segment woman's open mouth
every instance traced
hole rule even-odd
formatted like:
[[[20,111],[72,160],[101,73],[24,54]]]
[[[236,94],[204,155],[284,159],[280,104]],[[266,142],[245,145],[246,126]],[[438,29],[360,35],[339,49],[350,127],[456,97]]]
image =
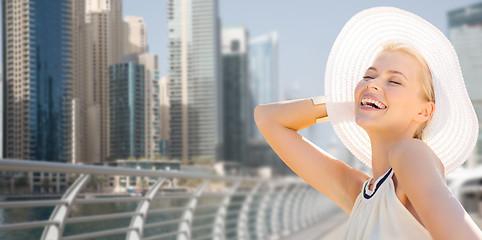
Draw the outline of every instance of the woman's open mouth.
[[[361,101],[361,103],[360,108],[363,110],[382,110],[388,108],[382,102],[369,98],[363,98]]]

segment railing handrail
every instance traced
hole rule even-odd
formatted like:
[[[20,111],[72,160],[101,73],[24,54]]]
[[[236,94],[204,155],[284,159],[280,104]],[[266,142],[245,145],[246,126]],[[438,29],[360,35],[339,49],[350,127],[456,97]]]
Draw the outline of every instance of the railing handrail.
[[[156,170],[137,169],[121,167],[90,165],[65,163],[28,160],[6,159],[0,159],[1,171],[32,171],[32,169],[37,170],[34,172],[51,172],[74,173],[85,173],[97,175],[118,175],[135,176],[156,177],[179,178],[198,178],[214,180],[234,180],[265,181],[269,179],[257,177],[243,176],[223,176],[211,174],[187,172],[175,170],[164,170],[160,169]]]

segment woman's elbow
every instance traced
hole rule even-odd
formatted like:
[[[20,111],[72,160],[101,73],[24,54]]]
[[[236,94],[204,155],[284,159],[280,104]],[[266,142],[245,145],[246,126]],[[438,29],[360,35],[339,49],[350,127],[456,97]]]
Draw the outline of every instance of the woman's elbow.
[[[266,119],[267,113],[266,108],[266,104],[260,104],[256,106],[254,110],[254,118],[255,122],[259,125],[259,121],[260,123],[265,117]]]

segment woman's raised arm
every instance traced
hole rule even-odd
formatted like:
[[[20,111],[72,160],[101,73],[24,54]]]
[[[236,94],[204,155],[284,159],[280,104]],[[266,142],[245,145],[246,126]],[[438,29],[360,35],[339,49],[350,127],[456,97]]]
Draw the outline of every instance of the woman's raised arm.
[[[327,116],[325,104],[313,105],[312,100],[307,98],[258,105],[255,109],[254,116],[257,125],[261,133],[272,148],[286,165],[292,169],[295,173],[320,192],[333,201],[346,212],[350,214],[352,208],[356,198],[361,190],[363,182],[370,177],[358,170],[350,167],[345,163],[331,157],[318,147],[300,135],[297,131],[315,124],[315,119]]]

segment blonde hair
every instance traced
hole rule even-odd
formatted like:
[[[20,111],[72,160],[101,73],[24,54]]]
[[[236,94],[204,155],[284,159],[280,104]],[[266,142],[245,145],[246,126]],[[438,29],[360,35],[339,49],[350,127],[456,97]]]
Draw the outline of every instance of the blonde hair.
[[[435,103],[435,97],[432,80],[432,76],[429,68],[425,60],[421,54],[417,50],[406,44],[401,42],[389,41],[384,44],[381,51],[377,54],[377,58],[382,52],[390,51],[388,52],[397,52],[397,51],[406,53],[412,56],[417,59],[420,64],[422,65],[423,69],[424,78],[422,79],[421,84],[423,92],[423,96],[427,101]],[[431,117],[419,127],[415,133],[413,137],[418,139],[423,140],[423,131],[429,123],[431,119]]]

